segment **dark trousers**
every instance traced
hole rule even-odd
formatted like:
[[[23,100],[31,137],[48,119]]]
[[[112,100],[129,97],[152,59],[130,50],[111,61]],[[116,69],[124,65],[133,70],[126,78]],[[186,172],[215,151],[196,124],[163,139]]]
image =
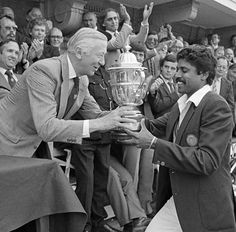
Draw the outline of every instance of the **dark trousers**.
[[[107,186],[109,170],[110,160],[110,144],[84,144],[82,145],[73,145],[72,152],[72,163],[75,167],[75,171],[77,184],[76,193],[84,208],[88,215],[88,224],[91,224],[91,220],[94,225],[106,217],[108,217],[104,209],[104,206],[108,205],[109,201],[107,193]]]

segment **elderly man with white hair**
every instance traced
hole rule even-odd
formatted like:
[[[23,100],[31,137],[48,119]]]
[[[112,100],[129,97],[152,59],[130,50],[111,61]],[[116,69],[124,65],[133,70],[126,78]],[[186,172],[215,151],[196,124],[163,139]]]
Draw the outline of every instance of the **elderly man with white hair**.
[[[55,141],[81,144],[82,138],[89,137],[91,132],[102,130],[109,130],[118,127],[128,127],[134,120],[129,119],[122,117],[127,113],[131,111],[131,107],[121,107],[109,113],[101,111],[99,107],[87,90],[88,82],[87,75],[93,75],[100,65],[104,65],[104,55],[106,51],[107,41],[106,37],[101,33],[88,28],[83,28],[75,33],[68,42],[68,52],[59,57],[52,58],[41,60],[35,63],[27,69],[10,93],[0,103],[0,155],[32,157],[34,153],[42,141]],[[70,120],[70,117],[78,110],[85,120]]]

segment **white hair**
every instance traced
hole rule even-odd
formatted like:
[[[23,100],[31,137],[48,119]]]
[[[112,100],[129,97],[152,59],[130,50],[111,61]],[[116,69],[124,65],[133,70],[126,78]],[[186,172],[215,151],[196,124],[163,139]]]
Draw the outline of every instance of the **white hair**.
[[[85,49],[87,50],[92,49],[95,45],[96,47],[96,41],[94,40],[100,40],[106,42],[107,42],[107,37],[102,33],[94,29],[88,28],[81,28],[70,38],[67,44],[68,50],[70,52],[75,52],[78,47],[82,48],[80,49]]]

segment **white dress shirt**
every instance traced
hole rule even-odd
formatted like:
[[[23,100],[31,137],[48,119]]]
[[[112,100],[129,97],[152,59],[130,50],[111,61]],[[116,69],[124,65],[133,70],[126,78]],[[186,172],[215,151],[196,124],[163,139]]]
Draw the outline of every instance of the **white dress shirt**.
[[[74,83],[73,78],[78,78],[71,62],[69,56],[67,56],[68,63],[69,79],[69,93],[70,93],[73,87]],[[88,138],[90,137],[89,126],[89,120],[83,120],[83,130],[82,137],[84,138]]]

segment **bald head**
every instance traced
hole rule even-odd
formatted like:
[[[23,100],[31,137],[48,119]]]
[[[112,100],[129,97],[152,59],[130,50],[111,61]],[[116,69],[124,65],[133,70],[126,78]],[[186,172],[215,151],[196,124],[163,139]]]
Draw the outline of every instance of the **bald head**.
[[[84,27],[87,27],[95,29],[97,25],[97,17],[95,13],[93,12],[88,12],[84,14],[83,17],[83,21],[82,19]]]
[[[60,47],[60,46],[63,41],[63,36],[62,32],[59,28],[53,27],[50,32],[50,36],[49,34],[50,40],[50,45],[54,46],[55,47]]]
[[[0,10],[0,18],[4,18],[2,17],[7,16],[10,18],[14,20],[14,11],[9,7],[1,7]]]

